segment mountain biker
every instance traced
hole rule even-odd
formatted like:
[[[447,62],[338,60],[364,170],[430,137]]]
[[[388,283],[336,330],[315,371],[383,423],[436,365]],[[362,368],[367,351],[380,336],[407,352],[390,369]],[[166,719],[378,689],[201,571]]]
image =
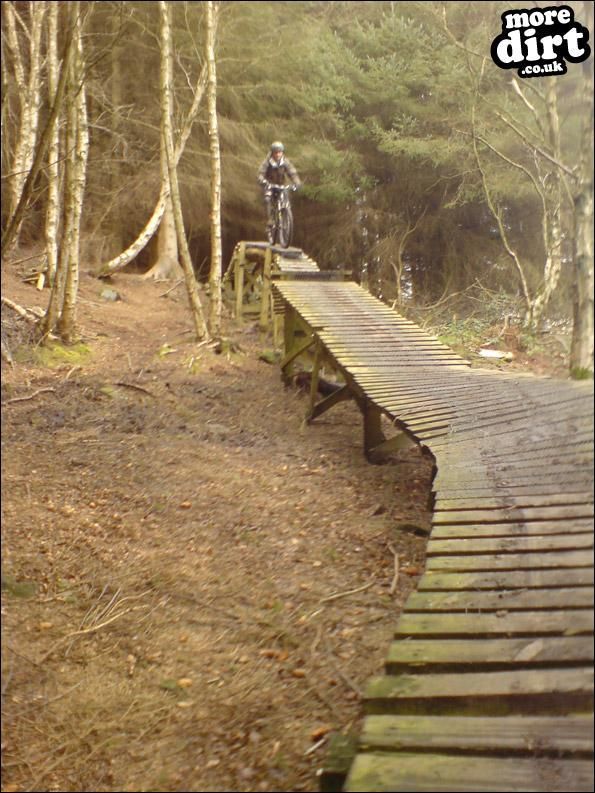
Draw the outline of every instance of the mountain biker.
[[[274,227],[274,213],[272,203],[272,185],[284,185],[287,178],[292,182],[292,190],[296,190],[302,185],[294,165],[285,157],[285,148],[282,142],[276,141],[271,144],[269,153],[261,165],[258,172],[258,182],[264,189],[263,194],[267,215],[267,239],[271,240]]]

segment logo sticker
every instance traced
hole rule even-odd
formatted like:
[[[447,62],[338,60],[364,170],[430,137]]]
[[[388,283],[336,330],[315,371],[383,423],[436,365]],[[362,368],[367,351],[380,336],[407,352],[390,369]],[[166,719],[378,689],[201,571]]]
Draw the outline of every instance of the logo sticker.
[[[573,11],[568,5],[542,8],[511,10],[502,14],[502,33],[495,38],[491,46],[491,57],[496,65],[504,69],[516,68],[521,78],[562,75],[567,72],[566,61],[577,63],[586,60],[592,51],[589,45],[589,31],[575,20]]]

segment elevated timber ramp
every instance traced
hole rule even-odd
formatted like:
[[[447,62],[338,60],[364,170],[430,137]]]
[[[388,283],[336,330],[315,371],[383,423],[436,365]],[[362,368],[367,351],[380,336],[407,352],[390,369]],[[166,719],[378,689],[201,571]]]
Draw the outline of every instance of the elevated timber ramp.
[[[281,248],[262,241],[240,241],[236,245],[222,282],[227,300],[233,308],[234,317],[238,320],[257,319],[262,330],[272,329],[275,346],[279,343],[280,325],[279,317],[282,312],[275,304],[275,296],[271,287],[275,280],[317,280],[343,280],[347,274],[343,271],[321,272],[317,263],[308,256],[298,247]]]
[[[407,443],[418,443],[434,457],[433,526],[428,542],[426,570],[397,623],[383,674],[369,681],[364,696],[365,720],[352,762],[344,769],[331,755],[321,779],[321,790],[375,791],[593,791],[593,385],[476,368],[353,283],[313,280],[274,280],[275,310],[284,312],[283,376],[289,380],[299,359],[308,354],[311,364],[310,422],[343,399],[355,399],[363,418],[363,451],[372,462]],[[336,391],[320,400],[316,384],[322,367],[332,367],[340,383]],[[386,438],[386,417],[400,433]]]

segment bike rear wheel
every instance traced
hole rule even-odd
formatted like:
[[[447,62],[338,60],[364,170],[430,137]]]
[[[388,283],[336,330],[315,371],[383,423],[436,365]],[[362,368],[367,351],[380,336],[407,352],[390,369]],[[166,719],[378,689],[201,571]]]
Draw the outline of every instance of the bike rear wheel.
[[[293,219],[292,212],[290,207],[283,207],[280,211],[276,232],[276,243],[280,245],[283,249],[289,247],[292,239],[293,231]]]

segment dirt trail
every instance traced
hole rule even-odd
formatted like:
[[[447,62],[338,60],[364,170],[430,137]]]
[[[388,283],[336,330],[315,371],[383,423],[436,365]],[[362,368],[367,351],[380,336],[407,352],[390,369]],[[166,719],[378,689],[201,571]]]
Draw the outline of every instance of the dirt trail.
[[[110,285],[123,299],[108,303],[99,296],[105,285],[88,276],[82,278],[78,320],[90,356],[43,366],[31,358],[9,368],[3,361],[3,593],[3,791],[315,791],[331,731],[359,730],[360,692],[367,678],[381,671],[399,609],[422,571],[425,542],[410,527],[428,525],[429,465],[414,450],[383,466],[367,465],[361,450],[361,421],[354,404],[341,404],[310,426],[303,425],[306,396],[282,386],[277,368],[258,359],[269,344],[253,326],[237,327],[228,319],[226,330],[240,351],[226,356],[194,343],[182,285],[165,295],[171,284],[147,282],[135,275],[117,274]],[[2,293],[23,306],[40,304],[46,295],[6,274]],[[395,551],[401,571],[396,592],[391,594]]]

